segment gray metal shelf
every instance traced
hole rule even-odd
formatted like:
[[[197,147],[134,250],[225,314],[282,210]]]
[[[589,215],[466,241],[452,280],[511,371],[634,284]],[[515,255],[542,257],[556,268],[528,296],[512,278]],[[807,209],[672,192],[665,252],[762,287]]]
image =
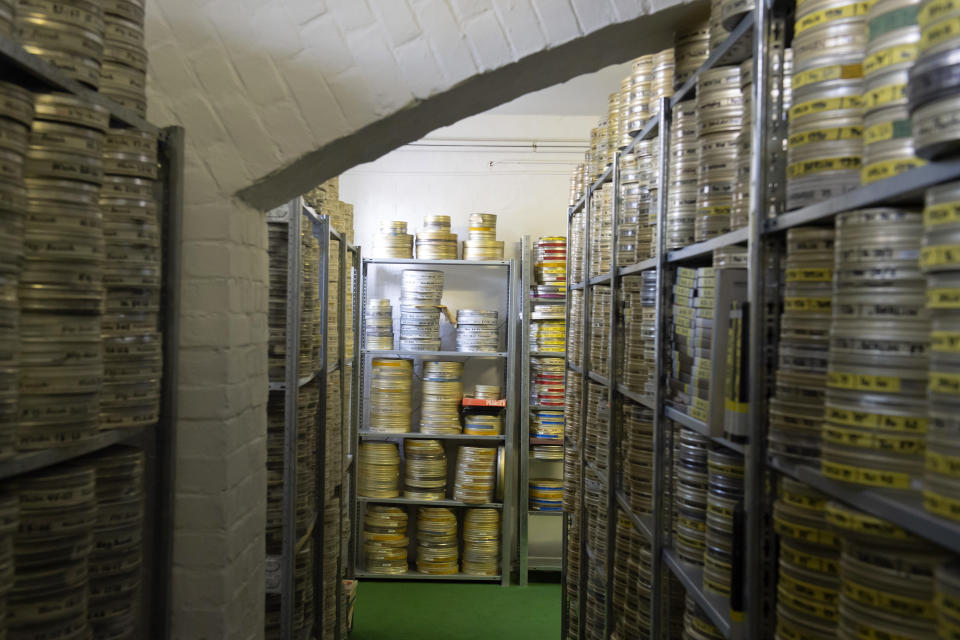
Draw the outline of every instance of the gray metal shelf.
[[[924,509],[922,495],[916,491],[870,488],[838,481],[825,477],[818,468],[771,459],[769,463],[772,468],[845,503],[888,521],[956,553],[960,553],[960,523],[939,517]]]
[[[630,390],[624,385],[621,383],[617,383],[616,388],[617,392],[621,395],[636,403],[648,408],[652,410],[655,409],[654,399],[648,398],[641,394]]]
[[[650,258],[640,262],[622,267],[618,268],[618,273],[621,277],[623,276],[637,274],[644,271],[657,268],[658,262],[659,262],[657,258]]]
[[[588,378],[593,381],[603,386],[609,386],[609,378],[592,371],[588,371]]]
[[[674,93],[670,100],[671,108],[681,101],[688,99],[695,90],[698,79],[703,72],[711,69],[716,66],[740,62],[750,57],[750,50],[746,48],[749,42],[748,38],[752,35],[755,18],[754,13],[748,13],[730,33],[726,39],[711,52],[708,58],[694,74],[678,89]]]
[[[363,496],[358,496],[357,501],[363,503],[406,505],[446,507],[483,508],[503,509],[503,503],[470,503],[449,499],[437,499],[433,500],[405,498],[398,497],[394,498],[375,498]]]
[[[364,579],[387,580],[417,580],[436,581],[455,582],[459,581],[466,582],[500,582],[502,579],[501,575],[483,576],[457,573],[459,574],[446,575],[424,574],[417,572],[411,571],[401,574],[382,574],[359,571],[355,573],[355,577]]]
[[[407,439],[423,439],[469,441],[478,442],[502,442],[506,439],[504,435],[487,435],[487,436],[464,434],[429,434],[416,432],[398,433],[377,432],[364,430],[360,430],[358,435],[361,440]]]
[[[634,514],[632,509],[626,496],[622,490],[618,490],[616,493],[617,502],[620,508],[638,530],[642,532],[647,539],[652,541],[655,525],[652,516]]]
[[[531,357],[546,357],[565,358],[565,352],[553,352],[535,351],[531,351],[529,355]]]
[[[748,228],[741,228],[724,234],[717,237],[676,250],[670,251],[668,257],[668,262],[680,262],[699,259],[702,260],[710,257],[715,250],[729,246],[746,243],[748,239]]]
[[[742,454],[745,453],[746,445],[734,442],[724,437],[712,435],[707,424],[672,407],[665,407],[665,417],[679,423],[685,427],[697,432],[709,438],[714,442]]]
[[[94,437],[77,445],[34,451],[21,451],[16,453],[14,457],[7,460],[0,461],[0,479],[6,479],[30,472],[77,459],[117,444],[134,443],[155,432],[156,426],[147,426],[127,429],[120,429],[101,432]]]
[[[717,594],[707,591],[703,586],[703,568],[680,560],[671,549],[663,549],[663,556],[666,564],[683,585],[687,592],[697,603],[701,607],[725,638],[735,639],[741,637],[743,631],[741,625],[731,620],[729,599]]]
[[[503,503],[472,504],[451,500],[417,500],[402,498],[377,499],[356,495],[359,463],[351,466],[352,476],[350,502],[353,540],[362,540],[362,505],[369,503],[476,508],[494,508],[501,511],[501,574],[496,578],[504,587],[510,584],[514,558],[518,511],[516,504],[518,490],[516,486],[517,442],[515,429],[518,403],[516,376],[518,339],[516,322],[507,321],[506,328],[505,351],[486,352],[377,350],[360,345],[357,351],[361,356],[353,370],[357,381],[357,393],[353,396],[361,409],[355,413],[355,427],[349,438],[351,450],[356,455],[361,439],[424,438],[453,442],[495,442],[501,446],[504,454]],[[456,360],[492,360],[506,395],[504,423],[505,433],[496,437],[459,434],[440,436],[415,433],[395,434],[382,434],[363,429],[370,374],[370,359],[376,357],[399,357],[417,360],[441,359]],[[517,313],[518,295],[518,266],[515,260],[476,261],[363,258],[359,263],[359,309],[365,308],[370,297],[388,297],[379,290],[400,285],[377,280],[375,274],[383,272],[395,273],[397,266],[420,266],[446,270],[505,268],[504,272],[484,271],[488,274],[497,273],[497,287],[481,293],[497,298],[503,318],[513,319]],[[351,552],[351,576],[398,579],[362,571],[362,544],[355,544]],[[447,580],[451,577],[409,573],[410,579],[427,580]],[[358,318],[356,336],[362,336],[366,332],[362,313]],[[495,580],[486,577],[477,579]]]

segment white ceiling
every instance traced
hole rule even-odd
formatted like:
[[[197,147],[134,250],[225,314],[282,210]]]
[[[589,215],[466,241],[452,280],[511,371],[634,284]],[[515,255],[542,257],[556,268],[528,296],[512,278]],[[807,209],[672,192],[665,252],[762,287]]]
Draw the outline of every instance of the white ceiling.
[[[488,111],[491,114],[526,115],[587,115],[599,117],[606,113],[608,94],[619,90],[621,80],[631,73],[631,61],[617,65],[613,65],[592,73],[578,76],[566,82],[538,91],[530,93]]]

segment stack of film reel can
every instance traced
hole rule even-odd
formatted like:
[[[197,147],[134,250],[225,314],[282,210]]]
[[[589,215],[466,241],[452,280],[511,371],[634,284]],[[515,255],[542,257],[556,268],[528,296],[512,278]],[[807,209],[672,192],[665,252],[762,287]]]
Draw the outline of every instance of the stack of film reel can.
[[[447,469],[447,458],[442,442],[435,440],[406,439],[404,443],[405,467],[404,498],[425,500],[446,499]]]
[[[960,77],[957,73],[957,66],[960,62],[960,42],[956,22],[960,12],[952,3],[938,0],[922,0],[916,20],[920,30],[916,61],[909,71],[908,95],[915,149],[918,156],[927,159],[936,159],[955,154],[960,137],[960,127],[956,118],[958,89],[960,89]],[[896,95],[899,99],[904,95],[902,91]]]
[[[357,490],[359,495],[372,498],[392,498],[399,497],[400,457],[397,443],[387,442],[374,442],[367,441],[360,443],[358,461],[358,481]]]
[[[731,586],[735,554],[734,545],[742,543],[734,535],[734,521],[735,513],[744,496],[744,461],[741,455],[723,448],[715,444],[707,453],[708,479],[703,585],[705,589],[729,598],[731,594]]]
[[[105,312],[102,322],[105,379],[101,399],[101,429],[140,427],[156,423],[159,418],[160,386],[162,371],[162,339],[158,329],[161,300],[162,269],[161,229],[153,185],[158,178],[157,141],[155,134],[130,130],[111,129],[107,134],[104,147],[104,187],[101,192],[100,205],[102,211],[107,261],[104,268]]]
[[[570,293],[569,303],[570,307],[569,312],[569,317],[573,320],[567,332],[567,339],[566,352],[568,360],[580,366],[582,359],[583,326],[582,319],[583,290],[572,290]]]
[[[740,84],[740,71],[738,66],[720,66],[704,72],[697,79],[696,110],[698,141],[698,194],[696,208],[695,241],[702,241],[715,237],[730,230],[730,215],[733,203],[733,194],[737,170],[737,143],[743,120]]]
[[[424,218],[423,228],[416,235],[416,259],[422,259],[457,260],[457,235],[452,233],[450,216],[444,215],[429,215]]]
[[[784,309],[780,319],[780,337],[777,370],[775,376],[775,395],[770,401],[768,446],[772,456],[793,461],[817,462],[819,455],[826,389],[827,357],[833,308],[834,228],[807,227],[788,229],[785,272]],[[848,312],[854,311],[854,307],[847,307]]]
[[[405,433],[411,431],[413,360],[399,359],[373,358],[371,365],[372,371],[370,387],[369,430],[387,433]]]
[[[321,322],[323,306],[319,297],[319,263],[320,257],[319,240],[313,235],[312,224],[303,224],[301,230],[301,249],[303,265],[303,272],[302,285],[303,291],[301,315],[301,341],[305,340],[307,344],[301,343],[301,348],[309,347],[311,351],[311,366],[313,371],[319,370],[321,366],[323,327]]]
[[[337,494],[342,483],[344,460],[343,398],[341,381],[339,375],[329,375],[327,381],[324,432],[325,436],[324,445],[324,468],[326,499],[332,498]]]
[[[489,436],[495,436],[503,433],[503,411],[497,407],[469,407],[464,410],[464,433],[468,435]],[[487,385],[477,384],[474,391],[473,398],[481,400],[501,400],[501,387],[494,385]]]
[[[709,32],[709,48],[711,52],[721,45],[730,33],[724,24],[722,11],[724,2],[730,0],[711,0],[710,5]]]
[[[907,490],[920,480],[924,464],[924,433],[909,428],[926,421],[927,409],[929,318],[923,307],[925,282],[917,260],[921,245],[922,221],[920,212],[895,209],[871,209],[841,213],[836,219],[834,290],[827,379],[826,410],[821,446],[821,468],[825,476],[852,483]],[[887,317],[857,313],[865,310],[869,313],[880,301],[886,308]],[[906,314],[895,317],[891,310],[896,303],[909,307]]]
[[[609,347],[611,301],[611,290],[609,286],[594,286],[591,301],[590,324],[591,322],[590,370],[606,378],[609,356],[610,358]]]
[[[629,639],[644,640],[649,639],[650,617],[651,563],[650,545],[623,512],[618,511],[613,566],[613,594],[614,616],[611,640],[625,640]]]
[[[95,638],[133,638],[136,625],[141,578],[140,571],[143,556],[142,541],[144,510],[144,453],[140,450],[119,447],[103,451],[89,459],[96,476],[97,519],[93,529],[93,546],[88,565],[89,585],[88,616]]]
[[[646,227],[642,226],[639,234],[641,243],[646,237],[649,248],[646,253],[650,257],[656,257],[658,248],[658,239],[656,231],[658,223],[658,210],[657,203],[659,198],[660,182],[660,168],[659,137],[655,137],[650,140],[650,154],[640,155],[641,163],[641,180],[646,184],[649,197],[647,208]],[[638,258],[644,254],[643,250],[638,249]]]
[[[608,124],[607,151],[608,157],[612,160],[615,154],[620,147],[620,143],[622,134],[622,127],[620,121],[620,92],[617,91],[612,93],[608,94],[608,114],[607,118]]]
[[[621,142],[623,146],[629,145],[629,140],[624,140],[624,135],[629,136],[634,135],[639,132],[650,118],[650,103],[652,96],[651,84],[653,79],[653,55],[646,55],[635,59],[632,63],[631,75],[625,79],[622,85],[620,104]]]
[[[573,207],[576,203],[585,194],[584,183],[584,166],[582,163],[577,165],[570,178],[570,189],[568,206]]]
[[[857,0],[804,0],[797,5],[793,46],[792,105],[789,112],[789,133],[787,159],[787,209],[796,209],[845,193],[860,186],[863,151],[863,63],[867,39],[866,16],[868,4]]]
[[[328,283],[326,304],[327,308],[327,337],[331,348],[327,348],[327,367],[331,369],[336,366],[339,356],[338,347],[333,345],[339,345],[339,335],[343,328],[340,322],[339,282],[343,276],[340,272],[339,245],[340,239],[330,238],[330,252],[328,258]],[[318,338],[321,338],[321,328],[317,322],[317,329]]]
[[[586,248],[584,240],[585,227],[584,226],[586,217],[584,212],[581,210],[573,215],[570,222],[570,236],[568,244],[568,255],[569,273],[567,274],[568,280],[572,283],[579,283],[584,280],[585,268],[584,260]]]
[[[677,279],[674,287],[673,340],[673,374],[671,382],[674,403],[683,411],[701,421],[706,421],[709,408],[710,370],[715,294],[715,276],[713,267],[690,268],[682,267],[677,269]]]
[[[674,452],[674,512],[673,533],[674,547],[679,558],[684,561],[697,565],[703,565],[706,545],[708,486],[709,486],[707,457],[710,446],[709,438],[691,430],[677,426],[675,431]]]
[[[652,94],[649,107],[651,117],[659,114],[660,102],[661,98],[668,98],[673,95],[675,83],[675,71],[674,48],[669,48],[654,54],[653,67],[653,79],[651,83]]]
[[[960,628],[960,591],[960,563],[954,561],[942,564],[935,569],[935,600],[937,607],[938,630],[942,637],[957,633],[957,629]]]
[[[592,640],[602,640],[602,631],[606,625],[606,615],[605,606],[606,598],[613,595],[606,592],[606,578],[608,569],[607,556],[607,531],[609,515],[607,511],[607,497],[605,483],[594,474],[592,469],[588,468],[585,483],[585,514],[586,546],[589,551],[587,566],[586,611],[586,636]]]
[[[28,91],[10,83],[0,82],[0,164],[2,176],[0,180],[0,458],[7,458],[14,455],[17,443],[19,375],[20,311],[18,288],[24,252],[24,231],[28,206],[24,169],[34,111],[34,96]],[[94,330],[91,321],[87,339],[98,339],[98,330]],[[95,187],[91,187],[90,209],[96,204]],[[91,210],[91,218],[96,219],[95,213]]]
[[[423,363],[422,382],[422,399],[420,432],[430,434],[459,434],[462,430],[459,411],[463,393],[462,379],[464,366],[462,362],[427,361]]]
[[[579,495],[581,462],[579,457],[582,400],[580,376],[572,376],[566,381],[565,390],[564,419],[564,434],[563,438],[564,450],[564,510],[568,513],[573,513],[579,510]]]
[[[619,378],[629,390],[652,396],[655,389],[655,379],[654,359],[656,346],[655,333],[656,271],[648,270],[637,276],[626,276],[622,279],[621,304],[623,347]]]
[[[443,293],[444,275],[443,271],[404,270],[401,275],[400,351],[437,351],[441,349],[440,328],[440,306]]]
[[[590,148],[587,152],[586,162],[588,166],[588,174],[591,183],[595,181],[610,163],[608,156],[608,121],[605,117],[591,131],[591,141]]]
[[[700,146],[697,135],[697,109],[695,100],[686,100],[677,103],[673,108],[673,118],[671,124],[671,155],[669,165],[669,182],[667,206],[665,238],[665,249],[669,250],[678,249],[694,243],[696,239],[695,231],[697,216],[698,178],[698,157]]]
[[[413,235],[407,233],[407,223],[403,221],[381,221],[378,233],[374,235],[372,245],[372,258],[413,258]]]
[[[502,260],[504,256],[504,242],[496,240],[496,227],[497,215],[488,213],[476,213],[470,215],[468,239],[462,242],[462,260]]]
[[[950,558],[945,551],[884,520],[858,511],[842,503],[830,501],[826,504],[827,521],[841,540],[842,548],[839,560],[840,591],[838,613],[838,627],[845,636],[878,638],[883,637],[932,638],[937,636],[937,605],[934,600],[935,590],[935,570]],[[950,637],[949,633],[939,637]]]
[[[563,441],[565,425],[564,410],[564,364],[562,358],[531,358],[531,402],[536,408],[531,411],[530,434],[533,438],[550,440],[557,444],[539,444],[531,446],[531,453],[535,460],[563,460]]]
[[[457,450],[457,463],[454,488],[454,500],[470,504],[488,504],[493,502],[496,488],[497,478],[496,471],[497,467],[498,449],[489,447],[460,446]]]
[[[611,183],[605,183],[599,192],[590,199],[591,249],[590,277],[594,277],[610,273],[613,243],[613,195]]]
[[[960,502],[957,498],[960,485],[960,421],[957,417],[960,413],[960,320],[960,257],[957,250],[960,225],[960,183],[953,182],[927,190],[924,214],[924,233],[920,264],[926,275],[926,300],[930,315],[928,415],[924,493],[924,505],[930,512],[960,521]]]
[[[500,562],[500,513],[497,509],[487,508],[470,508],[465,510],[463,526],[463,540],[462,573],[472,575],[493,576],[498,575]]]
[[[708,58],[710,49],[710,29],[707,21],[676,34],[674,41],[675,71],[675,86],[679,88],[699,69]]]
[[[683,617],[683,638],[689,638],[695,640],[723,640],[725,637],[721,631],[714,625],[707,614],[696,602],[693,597],[687,595],[685,598],[685,609]]]
[[[145,119],[147,110],[146,87],[148,56],[144,39],[145,0],[107,0],[103,2],[104,18],[104,38],[103,59],[99,92]]]
[[[556,461],[563,460],[563,436],[565,423],[562,409],[552,410],[537,409],[532,412],[530,434],[532,438],[551,441],[557,444],[536,444],[531,447],[531,456],[537,460],[549,460]]]
[[[370,299],[365,313],[364,324],[364,336],[366,348],[372,350],[392,350],[394,346],[393,309],[389,299]]]
[[[636,151],[620,157],[620,189],[621,205],[617,213],[618,221],[616,242],[617,246],[617,266],[621,267],[633,264],[638,261],[639,237],[641,216],[639,211],[640,207],[640,200],[646,193],[645,185],[641,186],[638,165],[638,157]],[[644,258],[647,258],[648,248],[644,246]],[[646,228],[646,215],[642,220]]]
[[[562,511],[563,480],[542,477],[529,480],[529,508],[534,511],[557,512]]]
[[[589,380],[587,392],[587,407],[583,456],[599,470],[606,470],[608,462],[608,454],[609,420],[610,416],[608,395],[605,387]]]
[[[13,536],[13,574],[6,600],[5,630],[8,637],[86,637],[90,635],[89,625],[90,607],[89,560],[97,544],[94,531],[98,524],[97,509],[96,472],[91,464],[75,463],[55,467],[18,478],[14,488],[20,508],[4,518],[5,528],[9,528],[11,517],[19,524]]]
[[[917,57],[917,49],[921,35],[917,20],[921,0],[880,0],[871,3],[866,17],[868,36],[863,64],[864,109],[862,185],[867,185],[880,180],[889,178],[921,165],[925,162],[915,156],[913,135],[907,95],[902,89],[907,83],[909,72]]]
[[[364,515],[363,544],[366,567],[367,572],[375,574],[396,575],[403,574],[408,571],[407,551],[410,541],[407,535],[408,515],[402,508],[385,505],[368,504]]]
[[[63,94],[45,94],[35,96],[36,110],[24,166],[27,189],[27,212],[19,286],[21,351],[18,444],[19,449],[37,449],[71,445],[96,435],[99,428],[99,408],[104,379],[103,340],[101,336],[101,315],[105,306],[110,321],[105,328],[121,327],[124,303],[135,313],[140,297],[111,294],[105,305],[104,284],[109,276],[137,277],[106,262],[103,219],[111,208],[101,205],[105,158],[103,147],[110,114],[103,108]],[[156,331],[156,315],[136,327],[145,331]],[[142,373],[136,366],[130,373]],[[159,284],[159,273],[152,274]]]
[[[421,507],[417,511],[417,570],[421,573],[431,575],[452,575],[459,573],[459,549],[457,516],[452,509]]]
[[[94,89],[100,87],[104,53],[105,25],[103,8],[100,2],[80,2],[65,6],[39,0],[12,0],[12,5],[0,10],[0,15],[9,12],[14,21],[14,35],[28,53],[37,55],[69,77]]]
[[[779,549],[777,599],[777,637],[796,637],[829,638],[837,637],[838,603],[841,586],[839,572],[840,540],[827,523],[826,497],[810,487],[785,476],[781,476],[778,499],[774,502],[773,519],[774,529],[779,536]]]
[[[720,20],[723,27],[729,31],[735,28],[740,21],[747,13],[751,13],[754,9],[754,4],[753,0],[721,0],[719,5],[720,13]]]
[[[456,351],[461,352],[495,352],[499,350],[499,340],[498,311],[492,310],[460,309],[457,313]]]
[[[566,293],[566,277],[567,239],[562,236],[545,236],[538,239],[534,247],[534,273],[535,285],[530,293],[531,301],[561,301],[565,299]],[[534,311],[540,309],[535,304]]]
[[[750,181],[752,149],[752,126],[753,59],[749,58],[740,64],[740,85],[742,97],[742,125],[737,138],[737,155],[736,176],[731,213],[731,229],[745,228],[749,222]],[[786,114],[790,107],[792,96],[791,84],[793,65],[793,50],[774,47],[772,61],[772,72],[775,78],[782,68],[782,89],[778,86],[771,87],[771,117],[775,127],[781,122],[786,120]],[[776,193],[776,185],[771,183],[769,190],[770,199],[769,208],[770,215],[782,208]],[[772,157],[779,157],[781,150],[775,149]]]
[[[623,488],[632,511],[637,514],[650,514],[653,510],[653,414],[651,410],[641,405],[630,402],[623,402],[620,409],[622,413],[621,461],[623,459]]]

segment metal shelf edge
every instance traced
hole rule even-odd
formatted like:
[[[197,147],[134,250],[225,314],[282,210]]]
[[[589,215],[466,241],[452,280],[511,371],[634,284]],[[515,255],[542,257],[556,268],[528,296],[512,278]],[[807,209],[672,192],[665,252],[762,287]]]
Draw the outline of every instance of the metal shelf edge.
[[[466,574],[438,575],[423,574],[413,571],[409,571],[403,574],[381,574],[359,571],[355,574],[357,578],[372,579],[397,580],[415,580],[438,581],[501,581],[501,575],[489,576],[482,576]]]
[[[592,380],[604,386],[608,386],[610,381],[606,377],[591,371],[588,372],[588,377]]]
[[[428,500],[404,498],[374,498],[363,496],[357,496],[357,502],[384,504],[403,504],[408,505],[431,506],[457,507],[476,508],[485,508],[502,509],[502,503],[465,503],[450,499],[436,500]]]
[[[392,433],[385,433],[360,430],[357,435],[362,439],[388,439],[392,438],[411,439],[463,440],[501,442],[505,440],[505,435],[489,435],[485,436],[466,434],[428,434],[416,432]]]
[[[683,584],[687,592],[698,603],[725,638],[738,638],[740,634],[740,625],[731,621],[729,606],[729,600],[723,596],[707,593],[702,586],[703,568],[685,562],[676,557],[672,549],[666,548],[663,551],[663,556],[667,564],[675,575]]]
[[[645,397],[641,394],[632,391],[626,388],[622,383],[618,383],[616,387],[617,392],[630,400],[647,408],[655,411],[655,405],[653,400]]]
[[[618,275],[623,276],[639,273],[643,271],[656,268],[659,260],[656,257],[650,258],[634,264],[618,268]]]
[[[922,493],[904,490],[878,489],[839,482],[826,477],[817,468],[804,465],[793,464],[770,458],[769,466],[819,490],[828,495],[902,527],[955,553],[960,553],[960,523],[951,521],[932,514],[924,509]]]
[[[120,444],[134,440],[155,429],[156,425],[151,426],[105,431],[86,442],[74,446],[32,451],[18,452],[14,458],[0,462],[0,479],[10,478],[23,474],[79,458],[116,444]]]
[[[362,349],[363,353],[375,357],[397,357],[419,359],[425,358],[444,357],[485,358],[508,358],[508,352],[470,352],[448,351],[413,351],[391,350],[378,350]]]
[[[639,529],[646,536],[648,540],[653,540],[654,525],[651,516],[641,516],[634,513],[623,491],[619,490],[615,492],[617,500],[620,507],[633,523],[635,527]]]
[[[454,259],[434,260],[410,258],[362,258],[363,263],[367,264],[384,265],[405,265],[410,264],[415,265],[419,264],[440,266],[442,265],[451,266],[475,266],[506,267],[510,265],[510,260],[470,260]]]
[[[748,227],[737,229],[714,238],[679,249],[668,252],[668,262],[676,262],[699,257],[712,252],[717,249],[741,243],[748,242]]]
[[[754,14],[751,12],[746,14],[739,24],[733,30],[730,34],[717,48],[713,50],[708,58],[671,98],[669,103],[672,109],[678,102],[683,101],[694,88],[700,75],[716,66],[727,54],[745,35],[748,31],[752,31],[754,24]]]

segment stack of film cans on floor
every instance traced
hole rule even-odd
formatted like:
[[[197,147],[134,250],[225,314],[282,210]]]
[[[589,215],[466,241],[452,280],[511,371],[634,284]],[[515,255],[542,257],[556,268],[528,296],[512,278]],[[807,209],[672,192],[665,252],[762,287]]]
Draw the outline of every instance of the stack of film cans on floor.
[[[955,182],[929,189],[926,194],[923,245],[920,262],[926,277],[926,300],[930,315],[928,416],[926,440],[926,468],[924,486],[924,503],[929,512],[960,521],[960,502],[957,498],[960,485],[960,411],[960,313],[960,256],[957,249],[960,226],[960,183]]]
[[[439,351],[441,347],[440,330],[440,306],[443,293],[444,275],[443,271],[404,270],[401,275],[401,308],[399,348],[403,351]]]
[[[457,236],[451,232],[451,223],[450,216],[444,215],[429,215],[424,218],[423,228],[416,235],[416,259],[434,259],[457,260]]]
[[[833,315],[834,229],[822,226],[788,229],[787,236],[783,314],[780,319],[780,337],[777,370],[775,376],[775,395],[770,401],[768,445],[771,455],[793,461],[816,463],[819,458],[821,433],[824,417],[830,327]],[[871,301],[863,297],[858,304],[855,299],[837,311],[855,321],[865,314],[857,313],[858,306],[867,312]],[[874,301],[878,311],[882,301]]]
[[[393,317],[393,309],[389,299],[370,299],[365,313],[364,324],[364,337],[366,348],[372,350],[392,350],[394,346]]]
[[[910,488],[920,479],[924,464],[924,433],[904,427],[927,422],[927,348],[930,330],[929,316],[923,305],[925,282],[917,260],[921,245],[922,223],[920,212],[893,209],[869,209],[838,214],[836,221],[833,315],[830,331],[825,419],[822,432],[821,469],[827,477],[859,484],[900,489]],[[870,313],[879,302],[890,310],[888,318]],[[907,312],[893,317],[893,304],[908,308]]]
[[[23,450],[72,445],[97,434],[100,411],[121,427],[127,413],[115,400],[124,393],[115,387],[125,375],[159,384],[159,358],[146,360],[141,371],[139,358],[123,355],[123,345],[112,344],[109,352],[111,389],[104,394],[104,349],[101,330],[121,338],[156,337],[159,287],[158,254],[147,249],[138,256],[156,260],[145,277],[155,289],[137,289],[139,272],[126,259],[118,264],[108,263],[103,220],[156,230],[156,208],[134,207],[114,211],[102,188],[105,164],[115,173],[117,168],[103,148],[110,115],[102,108],[64,94],[36,95],[36,112],[25,162],[27,208],[19,289],[21,354],[18,447]],[[156,304],[137,318],[138,305]],[[129,258],[137,258],[138,248],[130,247]],[[113,284],[108,295],[104,288],[107,282]]]
[[[456,351],[461,352],[498,352],[500,343],[499,336],[498,311],[494,310],[460,309],[457,313]]]
[[[638,141],[632,153],[621,156],[620,191],[621,204],[618,213],[617,250],[617,266],[627,266],[649,258],[655,246],[654,233],[655,225],[651,225],[651,212],[655,222],[655,171],[658,167],[658,141],[654,139]]]
[[[737,144],[743,121],[739,66],[721,66],[702,73],[697,79],[696,110],[698,145],[698,194],[696,206],[695,240],[699,242],[715,237],[730,230],[730,221],[737,170]]]
[[[468,239],[463,241],[462,254],[462,260],[502,260],[504,256],[504,242],[496,240],[496,227],[497,215],[487,213],[474,213],[469,216],[469,232]]]
[[[806,0],[797,4],[793,49],[792,102],[789,113],[789,133],[787,163],[787,209],[801,208],[847,192],[860,186],[863,154],[863,131],[864,123],[863,92],[864,55],[867,39],[866,17],[868,4],[855,0]]]
[[[652,574],[650,541],[634,527],[630,519],[624,514],[618,511],[617,516],[616,541],[613,566],[613,594],[614,614],[612,640],[642,640],[650,638],[651,580]]]
[[[922,158],[935,159],[955,154],[960,140],[960,129],[956,118],[958,93],[960,93],[960,78],[956,70],[960,53],[960,38],[955,24],[960,12],[952,3],[935,0],[922,0],[916,20],[921,32],[916,46],[917,56],[915,63],[910,69],[907,93],[916,153]],[[902,100],[904,96],[903,85],[899,84],[897,98]],[[902,76],[897,80],[902,82]]]
[[[378,233],[374,235],[372,245],[372,258],[413,258],[413,235],[407,233],[407,223],[403,221],[381,221]]]
[[[395,575],[408,573],[408,560],[407,556],[410,540],[407,535],[408,515],[403,508],[385,505],[368,504],[365,511],[362,538],[366,571],[373,574]]]
[[[453,510],[446,508],[434,508],[420,507],[417,511],[417,570],[421,573],[432,575],[451,575],[459,572],[459,550],[457,517]]]
[[[915,155],[912,123],[909,112],[908,97],[903,88],[907,83],[910,70],[916,60],[921,33],[917,21],[920,0],[880,0],[870,3],[866,18],[868,35],[863,63],[863,165],[860,183],[867,185],[899,174],[926,163]]]
[[[673,332],[673,350],[671,384],[672,400],[678,409],[702,421],[706,422],[709,406],[711,349],[713,341],[713,326],[715,294],[715,275],[713,267],[690,268],[682,267],[677,269],[677,279],[674,287]]]

